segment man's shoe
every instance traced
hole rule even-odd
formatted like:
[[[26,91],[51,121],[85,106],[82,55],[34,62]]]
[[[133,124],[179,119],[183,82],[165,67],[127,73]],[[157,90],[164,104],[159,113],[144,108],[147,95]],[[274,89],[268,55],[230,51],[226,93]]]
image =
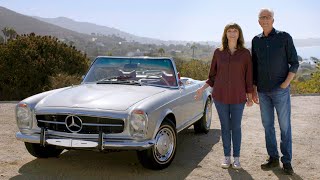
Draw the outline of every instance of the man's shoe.
[[[285,174],[290,175],[292,175],[294,173],[293,168],[292,169],[291,163],[284,163],[283,166],[283,168],[282,168]]]
[[[264,170],[269,169],[274,167],[278,167],[279,165],[279,159],[277,158],[273,158],[269,157],[265,162],[261,164],[261,169],[266,169]]]

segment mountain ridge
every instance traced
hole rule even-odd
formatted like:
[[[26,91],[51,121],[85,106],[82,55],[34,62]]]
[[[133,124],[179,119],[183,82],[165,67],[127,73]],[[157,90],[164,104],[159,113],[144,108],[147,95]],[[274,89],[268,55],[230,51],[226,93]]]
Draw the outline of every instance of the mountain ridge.
[[[0,7],[0,28],[2,29],[5,27],[11,27],[15,29],[18,34],[27,34],[33,32],[40,35],[48,35],[55,36],[59,38],[66,38],[70,39],[77,38],[86,39],[88,40],[92,38],[92,33],[98,34],[106,36],[111,35],[109,36],[115,35],[125,39],[130,42],[138,42],[144,44],[168,45],[173,44],[181,44],[185,45],[188,43],[192,44],[193,43],[205,44],[219,46],[221,42],[209,41],[177,41],[173,40],[169,41],[153,38],[136,36],[136,35],[125,32],[115,28],[109,27],[88,22],[79,22],[69,18],[65,17],[49,18],[45,18],[34,16],[30,16],[24,15],[1,6]],[[294,42],[297,47],[320,46],[320,38],[309,38],[305,39],[294,39]],[[248,48],[251,46],[251,42],[246,42]]]

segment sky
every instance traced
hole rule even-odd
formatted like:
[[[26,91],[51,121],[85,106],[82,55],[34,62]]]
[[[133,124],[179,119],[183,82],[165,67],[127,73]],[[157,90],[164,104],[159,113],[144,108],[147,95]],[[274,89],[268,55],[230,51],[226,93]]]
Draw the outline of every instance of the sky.
[[[263,1],[249,0],[227,0],[229,1],[219,0],[139,0],[66,0],[0,0],[0,6],[4,7],[22,14],[32,16],[37,16],[46,18],[65,17],[82,22],[89,22],[118,29],[135,35],[166,40],[205,41],[220,41],[225,26],[230,22],[234,22],[240,25],[244,34],[245,41],[250,41],[257,34],[261,33],[262,30],[258,23],[258,13],[261,8],[270,8],[274,10],[275,14],[274,28],[288,32],[295,39],[316,38],[320,38],[320,0],[267,0]]]

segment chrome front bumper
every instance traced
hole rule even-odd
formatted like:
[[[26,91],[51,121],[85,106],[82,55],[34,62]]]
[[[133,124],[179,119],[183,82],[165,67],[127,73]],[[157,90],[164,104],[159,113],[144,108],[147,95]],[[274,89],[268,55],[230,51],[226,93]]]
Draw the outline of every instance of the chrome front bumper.
[[[130,140],[122,141],[118,140],[108,141],[101,139],[101,143],[100,144],[98,138],[97,141],[91,140],[86,140],[67,138],[61,137],[55,138],[57,137],[49,137],[43,136],[43,140],[41,140],[42,135],[38,134],[31,134],[33,135],[24,134],[20,132],[19,132],[17,133],[16,134],[16,138],[21,141],[25,142],[41,144],[44,146],[48,144],[49,145],[54,145],[69,148],[92,148],[101,150],[106,149],[121,149],[126,150],[124,149],[142,150],[150,148],[154,146],[155,142],[154,140],[142,141],[143,142]]]

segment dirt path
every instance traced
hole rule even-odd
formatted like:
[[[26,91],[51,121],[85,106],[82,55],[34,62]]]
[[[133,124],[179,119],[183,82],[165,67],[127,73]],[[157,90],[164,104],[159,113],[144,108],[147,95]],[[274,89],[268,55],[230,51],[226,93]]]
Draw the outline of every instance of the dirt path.
[[[293,144],[293,165],[295,172],[295,176],[288,176],[283,174],[280,168],[269,171],[263,171],[259,168],[261,163],[266,157],[266,153],[263,128],[260,120],[259,107],[256,105],[253,107],[245,109],[242,127],[243,136],[242,140],[241,161],[243,170],[237,171],[230,169],[225,170],[219,167],[223,155],[219,122],[215,112],[210,132],[205,135],[194,135],[193,130],[189,129],[180,133],[178,137],[178,147],[175,159],[169,168],[161,171],[153,171],[145,169],[139,164],[134,151],[111,152],[105,153],[86,151],[65,151],[59,158],[45,159],[37,159],[28,154],[22,142],[16,140],[15,135],[17,128],[14,116],[15,103],[0,103],[0,179],[163,179],[267,179],[320,179],[320,96],[298,96],[292,98],[292,122]],[[277,135],[279,141],[279,127],[276,126]]]

